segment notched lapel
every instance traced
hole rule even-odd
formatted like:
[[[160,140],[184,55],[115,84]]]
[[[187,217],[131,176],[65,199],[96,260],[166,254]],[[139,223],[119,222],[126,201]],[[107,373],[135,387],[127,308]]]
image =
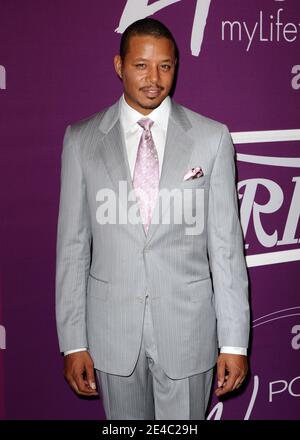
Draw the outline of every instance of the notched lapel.
[[[107,169],[109,175],[117,193],[119,192],[119,181],[126,181],[128,185],[131,185],[131,180],[128,167],[128,162],[123,145],[120,124],[119,120],[116,123],[108,133],[103,135],[101,141],[103,145],[100,148],[100,154],[103,161]]]
[[[188,133],[191,125],[184,112],[183,108],[173,101],[168,125],[164,155],[161,174],[159,182],[159,190],[168,189],[179,188],[183,178],[184,173],[188,166],[191,154],[193,150],[193,140]],[[128,198],[128,193],[134,194],[130,171],[125,144],[120,124],[118,102],[110,108],[104,117],[99,129],[100,136],[99,153],[102,160],[105,166],[115,189],[117,195],[119,198],[119,182],[123,181],[127,183],[127,200]],[[158,229],[159,224],[150,223],[147,235],[146,236],[142,223],[135,225],[135,229],[143,242],[149,243],[155,233]],[[152,218],[155,218],[158,213],[159,205],[157,199]],[[163,212],[157,217],[162,220],[164,212],[170,207],[165,207]],[[125,208],[128,209],[127,201],[120,197]]]
[[[180,188],[184,173],[188,165],[193,148],[193,139],[189,136],[188,131],[191,126],[189,122],[178,105],[173,102],[172,105],[172,111],[169,120],[167,132],[166,142],[163,161],[161,175],[159,183],[159,190],[168,189],[166,190],[171,190],[175,188]],[[152,239],[154,232],[157,232],[159,224],[151,223],[148,230],[147,239],[147,243]],[[169,207],[165,207],[158,217],[159,204],[157,199],[152,219],[158,218],[162,219],[164,214]]]
[[[100,155],[106,168],[114,187],[117,196],[121,201],[127,213],[128,213],[128,199],[129,193],[134,196],[129,199],[135,204],[136,200],[132,200],[135,195],[133,189],[129,165],[120,123],[119,118],[107,133],[103,133],[100,141],[102,145],[100,145]],[[120,197],[119,190],[119,182],[126,182],[126,200],[124,197]],[[133,225],[138,231],[142,240],[145,240],[145,232],[142,224]]]

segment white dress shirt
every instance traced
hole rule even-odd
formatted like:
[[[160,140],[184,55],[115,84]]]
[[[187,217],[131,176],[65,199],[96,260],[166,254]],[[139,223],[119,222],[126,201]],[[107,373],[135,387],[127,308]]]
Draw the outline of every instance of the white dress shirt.
[[[151,129],[152,136],[157,150],[159,163],[159,176],[161,173],[162,165],[167,132],[168,123],[171,107],[171,101],[169,96],[166,97],[161,104],[146,116],[134,109],[127,103],[123,94],[120,100],[120,121],[124,136],[126,149],[131,176],[132,178],[136,159],[139,142],[143,129],[137,122],[139,119],[148,117],[155,122],[154,123]],[[247,349],[242,347],[233,347],[225,346],[220,348],[221,353],[241,354],[246,356],[247,352]],[[73,350],[69,350],[64,353],[64,355],[87,350],[85,347]]]
[[[131,176],[133,179],[133,174],[137,153],[139,143],[143,130],[143,129],[137,122],[142,118],[149,118],[155,122],[151,128],[152,137],[158,154],[159,168],[159,176],[161,175],[161,171],[166,140],[168,121],[171,108],[171,103],[168,95],[161,104],[150,113],[147,116],[143,115],[128,105],[123,95],[122,94],[120,105],[120,120],[124,135],[127,154]]]

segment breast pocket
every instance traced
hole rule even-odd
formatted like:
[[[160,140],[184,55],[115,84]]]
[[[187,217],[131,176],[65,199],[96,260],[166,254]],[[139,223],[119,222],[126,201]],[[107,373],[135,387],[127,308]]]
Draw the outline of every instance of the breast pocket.
[[[202,176],[198,178],[186,180],[187,181],[182,181],[180,187],[181,189],[188,188],[198,188],[205,187],[208,183],[209,180],[207,174],[206,176]]]
[[[98,299],[102,301],[106,301],[108,297],[109,293],[110,285],[109,281],[104,279],[98,278],[91,274],[89,274],[88,281],[87,295]]]

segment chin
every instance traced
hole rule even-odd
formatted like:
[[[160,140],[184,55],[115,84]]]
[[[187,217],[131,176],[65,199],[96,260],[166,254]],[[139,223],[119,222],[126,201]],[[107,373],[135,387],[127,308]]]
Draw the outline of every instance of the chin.
[[[161,103],[164,100],[162,99],[155,99],[155,97],[152,101],[150,98],[147,102],[140,103],[140,106],[145,109],[154,109],[158,107]]]

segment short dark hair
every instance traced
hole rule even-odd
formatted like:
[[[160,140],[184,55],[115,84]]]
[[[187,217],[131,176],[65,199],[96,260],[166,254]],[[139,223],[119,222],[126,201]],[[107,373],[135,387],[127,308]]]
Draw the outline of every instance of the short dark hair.
[[[166,38],[172,41],[174,49],[175,58],[179,59],[178,58],[179,54],[177,45],[175,40],[170,30],[161,22],[155,19],[151,18],[146,18],[135,21],[127,27],[122,35],[120,43],[120,56],[123,61],[128,51],[130,38],[137,35],[149,35],[153,36],[157,38]]]

